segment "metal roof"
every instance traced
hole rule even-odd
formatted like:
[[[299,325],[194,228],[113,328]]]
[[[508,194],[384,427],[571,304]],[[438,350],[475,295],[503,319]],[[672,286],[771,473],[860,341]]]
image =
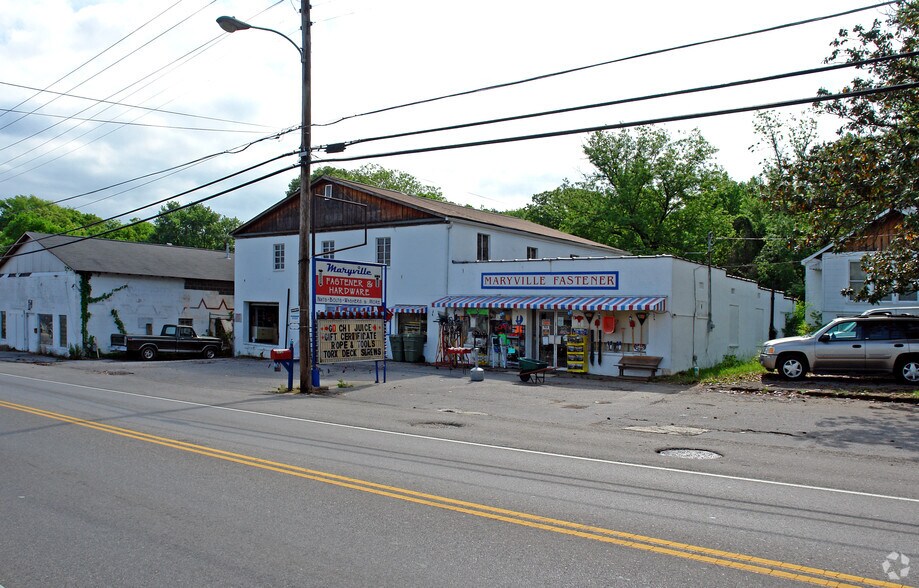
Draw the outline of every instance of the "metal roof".
[[[68,236],[55,236],[34,232],[26,232],[0,260],[0,268],[9,256],[13,255],[31,241],[41,247],[76,272],[83,272],[222,281],[234,282],[234,257],[231,252],[228,258],[226,252],[175,246]]]

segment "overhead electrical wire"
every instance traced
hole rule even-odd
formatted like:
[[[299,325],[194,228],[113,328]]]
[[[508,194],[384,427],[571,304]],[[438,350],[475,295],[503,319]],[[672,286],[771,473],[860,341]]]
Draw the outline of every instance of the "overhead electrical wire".
[[[310,149],[314,151],[335,149],[329,152],[339,152],[346,147],[358,144],[405,137],[488,125],[573,112],[611,106],[724,89],[802,76],[877,63],[898,59],[919,56],[919,50],[910,52],[879,57],[860,61],[827,65],[816,68],[718,84],[628,98],[525,114],[412,131],[408,131],[323,145]]]
[[[734,34],[640,53],[592,64],[539,75],[515,81],[501,83],[469,90],[423,99],[346,116],[327,123],[313,123],[315,127],[331,126],[347,120],[443,100],[483,92],[524,84],[587,70],[603,66],[676,51],[755,35],[818,22],[899,3],[904,0],[890,0],[868,6],[764,28],[742,33]]]
[[[170,10],[182,2],[184,0],[179,0],[152,18],[146,20],[143,24],[104,49],[66,74],[50,84],[43,89],[29,88],[36,91],[36,93],[15,105],[13,109],[19,108],[42,93],[47,92],[52,87],[78,71],[139,31],[156,20]],[[18,119],[0,128],[2,130],[20,120],[29,114],[33,113],[51,103],[49,102]],[[7,113],[0,113],[0,120]]]
[[[142,175],[97,189],[60,199],[52,202],[52,204],[57,204],[100,192],[154,176],[168,173],[177,169],[186,169],[222,155],[241,153],[250,147],[260,142],[277,139],[286,134],[293,132],[298,131],[300,127],[295,127],[250,142],[240,146],[204,156],[184,163],[161,170]]]
[[[916,88],[919,83],[908,83],[895,86],[876,88],[840,94],[812,97],[753,106],[683,115],[608,125],[601,125],[592,127],[505,138],[405,150],[361,156],[316,160],[317,163],[327,163],[349,161],[437,151],[537,139],[605,130],[623,128],[710,117],[771,108],[775,108],[840,99],[850,98],[865,95]],[[591,65],[526,79],[450,95],[439,97],[346,117],[335,122],[356,117],[443,99],[497,88],[510,86],[600,66],[645,56],[653,55],[690,47],[761,33],[818,21],[892,4],[896,4],[900,0],[895,0],[857,9],[851,10],[826,16],[768,28],[746,33],[654,51]],[[287,171],[297,166],[293,165],[230,189],[183,206],[175,210],[180,210],[233,191]],[[80,241],[112,233],[165,215],[161,214],[91,236],[83,237]],[[446,130],[450,127],[443,129],[433,129],[396,136],[403,136]],[[527,118],[555,113],[554,112],[525,115],[518,118]],[[472,123],[468,126],[474,126],[480,124],[490,124],[491,120],[479,123]],[[379,140],[392,137],[382,137],[357,141]],[[135,212],[130,211],[112,218],[117,218]],[[146,205],[136,210],[150,207],[160,202]],[[853,64],[840,64],[839,67],[851,66]],[[325,125],[320,124],[314,126],[327,126],[334,123],[329,123]],[[597,106],[584,106],[576,109]],[[292,154],[286,154],[280,157],[285,157]],[[214,184],[212,182],[201,187]],[[91,227],[100,223],[92,223]],[[511,117],[512,120],[519,117]],[[207,156],[204,160],[213,156]]]
[[[269,128],[268,125],[263,125],[259,124],[194,114],[149,107],[138,105],[100,99],[60,92],[45,89],[43,90],[37,90],[41,93],[45,93],[82,100],[91,101],[97,104],[109,104],[134,109],[146,110],[159,113],[219,122],[223,122],[241,125],[265,128]],[[23,89],[36,90],[36,88],[29,86],[7,82],[0,81],[0,85]],[[9,109],[0,109],[5,112],[14,112],[18,113],[23,111],[13,110],[21,106],[21,103]],[[55,116],[33,111],[25,114],[40,116]],[[185,57],[189,54],[187,53],[178,59]]]
[[[190,130],[208,132],[237,133],[259,133],[265,131],[251,130],[242,130],[198,127],[180,126],[150,123],[142,123],[122,121],[91,118],[84,118],[73,116],[44,113],[34,113],[33,116],[37,116],[86,122],[93,122],[101,124],[116,124],[122,126],[131,126],[166,129],[181,130]],[[6,112],[21,113],[24,111],[0,108],[0,112]],[[159,110],[150,108],[149,110],[156,112],[163,112]],[[264,128],[268,127],[264,125],[255,125]]]
[[[272,172],[233,187],[175,208],[104,231],[92,235],[75,237],[74,241],[67,242],[17,254],[0,256],[4,260],[50,250],[110,234],[175,213],[195,205],[200,204],[278,175],[299,167],[298,163]],[[49,238],[53,236],[68,236],[64,233],[56,235],[50,235],[41,239]]]
[[[131,96],[148,87],[169,73],[170,71],[182,66],[202,53],[221,40],[222,37],[216,36],[167,64],[135,81],[112,94],[109,97],[117,95],[142,82],[146,82],[127,95]],[[3,173],[9,173],[41,158],[59,149],[63,148],[92,131],[97,129],[93,129],[84,133],[62,144],[4,171]],[[84,123],[80,123],[68,129],[32,148],[4,162],[0,163],[0,165],[6,165],[48,144],[75,129],[80,127]],[[34,136],[44,131],[54,127],[77,115],[74,115],[31,136]],[[113,107],[118,102],[107,102],[111,104],[97,113],[98,115]],[[0,178],[0,182],[8,180],[23,174],[22,173],[12,176],[8,176],[4,178]],[[97,105],[95,103],[76,113],[79,114],[92,108]],[[135,121],[157,109],[151,109],[142,115],[134,119]],[[29,171],[36,169],[51,162],[49,161],[32,168]],[[81,148],[99,139],[98,138],[81,146]],[[105,101],[96,100],[97,103],[104,103]],[[156,77],[153,77],[155,74],[160,74]],[[71,153],[77,149],[67,152]],[[152,100],[151,96],[148,100]],[[53,161],[60,158],[50,160]]]
[[[405,150],[393,152],[352,157],[315,160],[316,163],[327,163],[365,159],[438,151],[505,143],[616,129],[719,116],[738,113],[865,96],[919,88],[919,81],[897,85],[866,89],[838,94],[830,94],[759,105],[681,115],[576,129],[482,141]],[[44,248],[45,251],[113,233],[178,211],[215,198],[299,167],[297,163],[229,189],[181,206],[177,208],[89,236],[80,237],[75,241]],[[100,224],[177,197],[176,195],[118,215],[114,217],[51,236],[65,236],[71,232]],[[11,255],[3,255],[3,260],[37,252],[37,250]],[[295,150],[258,165],[263,165],[272,161],[299,153]],[[182,195],[223,180],[221,179],[181,194]],[[254,168],[250,168],[231,175],[226,178],[229,178]]]
[[[96,77],[141,50],[153,43],[161,39],[167,34],[174,30],[215,2],[217,0],[211,0],[209,3],[183,19],[155,37],[144,43],[119,59],[94,74],[68,90],[68,93]],[[62,123],[62,121],[3,147],[0,147],[0,151],[16,145]],[[8,124],[0,128],[2,130],[14,124],[23,118],[28,115],[23,116]],[[58,99],[59,96],[45,104],[32,111],[33,113]],[[110,98],[124,90],[120,90],[107,98]],[[79,114],[89,109],[89,107],[76,113]]]
[[[132,83],[109,96],[111,97],[123,92],[143,81],[147,82],[127,96],[130,96],[151,85],[169,73],[169,72],[182,66],[189,61],[197,57],[209,49],[214,45],[225,39],[226,35],[217,35],[209,40],[149,74]],[[77,139],[84,136],[89,133],[84,133],[78,137],[58,146],[53,149],[24,162],[4,172],[8,173],[17,169],[68,145]],[[82,125],[81,123],[63,132],[33,148],[9,160],[0,164],[5,165],[31,152],[36,150],[76,128]],[[61,156],[31,168],[25,172],[4,178],[0,178],[0,182],[8,180],[43,166],[64,156]],[[259,12],[255,16],[261,15],[269,10],[282,3],[283,0],[278,1]],[[98,103],[120,104],[122,103],[103,100],[91,99]],[[65,120],[50,126],[45,129],[46,130],[67,121]],[[88,110],[93,106],[89,106],[75,114],[79,114]],[[77,149],[69,151],[66,155],[75,151],[89,144],[88,142]],[[110,132],[89,142],[91,143],[115,131]],[[148,109],[152,111],[171,112],[160,109]],[[109,108],[106,108],[96,114],[100,114]],[[154,78],[153,75],[158,73],[161,75]],[[32,137],[43,132],[41,131],[32,135]],[[253,124],[251,123],[240,123],[243,124]],[[131,107],[129,104],[124,106]],[[179,23],[173,27],[183,23]]]
[[[697,119],[770,109],[858,97],[918,88],[919,82],[907,83],[835,94],[823,95],[750,106],[641,120],[534,134],[411,149],[358,156],[316,159],[315,163],[330,163],[372,159],[412,154],[416,154],[525,141],[557,137],[608,130],[612,130]]]
[[[175,199],[180,198],[191,193],[211,186],[242,174],[253,170],[283,158],[298,154],[296,151],[282,154],[256,164],[244,169],[190,189],[144,205],[116,215],[51,235],[44,238],[59,236],[65,236],[77,231],[85,230],[104,223],[109,222],[159,204]],[[35,240],[38,241],[45,238]]]

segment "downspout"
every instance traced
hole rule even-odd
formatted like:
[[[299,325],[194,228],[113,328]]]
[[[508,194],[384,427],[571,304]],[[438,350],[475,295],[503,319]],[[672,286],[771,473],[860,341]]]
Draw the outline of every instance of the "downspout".
[[[452,233],[453,223],[448,220],[447,233],[447,241],[445,263],[444,265],[445,269],[445,279],[444,281],[445,289],[444,296],[450,295],[450,291],[449,282],[451,258],[452,242]]]

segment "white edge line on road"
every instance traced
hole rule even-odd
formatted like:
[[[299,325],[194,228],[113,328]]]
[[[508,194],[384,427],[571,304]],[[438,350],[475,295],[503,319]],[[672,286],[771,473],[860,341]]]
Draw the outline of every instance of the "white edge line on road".
[[[116,390],[3,373],[2,376],[124,395],[212,409],[301,422],[389,435],[428,440],[475,447],[492,449],[580,461],[667,472],[729,480],[842,494],[915,503],[919,503],[919,499],[802,484],[687,470],[675,468],[555,453],[542,451],[443,438],[336,423],[221,406]]]

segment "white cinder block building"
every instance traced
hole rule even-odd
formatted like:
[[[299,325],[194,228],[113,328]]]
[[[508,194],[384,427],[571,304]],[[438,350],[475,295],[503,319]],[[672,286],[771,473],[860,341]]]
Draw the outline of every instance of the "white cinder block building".
[[[184,324],[193,326],[200,335],[230,326],[234,306],[233,285],[233,257],[226,252],[98,239],[86,239],[29,232],[23,235],[0,260],[0,345],[17,350],[65,356],[74,348],[109,350],[110,335],[123,329],[127,334],[158,334],[163,324]]]
[[[568,370],[616,376],[618,360],[626,355],[660,356],[662,374],[691,369],[694,360],[702,367],[720,362],[725,355],[752,356],[767,337],[771,324],[780,331],[794,302],[745,280],[728,277],[724,271],[670,256],[642,257],[512,217],[430,200],[323,176],[314,182],[312,192],[339,200],[315,198],[316,252],[357,247],[334,255],[337,259],[387,264],[387,306],[395,313],[389,329],[394,333],[424,334],[423,358],[429,362],[448,361],[450,348],[475,348],[470,354],[482,364],[514,368],[522,357],[533,358]],[[236,230],[236,354],[266,356],[273,347],[297,344],[297,332],[288,328],[289,309],[301,306],[297,292],[298,196],[286,198]],[[364,205],[365,209],[338,200]]]

